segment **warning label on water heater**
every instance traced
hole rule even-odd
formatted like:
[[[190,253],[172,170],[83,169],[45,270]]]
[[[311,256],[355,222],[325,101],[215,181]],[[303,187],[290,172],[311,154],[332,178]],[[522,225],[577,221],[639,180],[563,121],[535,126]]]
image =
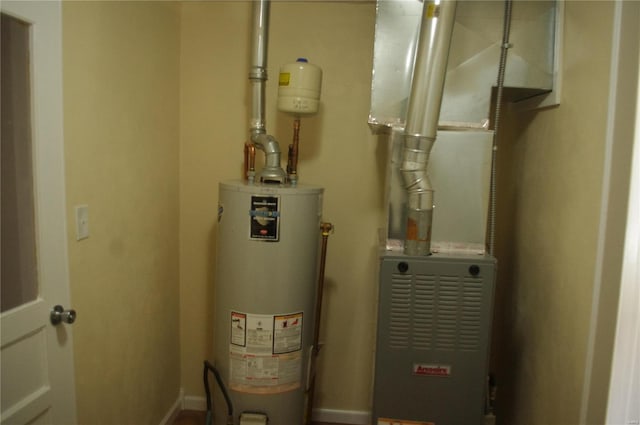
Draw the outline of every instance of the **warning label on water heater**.
[[[302,332],[303,312],[293,314],[274,316],[274,337],[273,354],[287,353],[301,350],[302,346]]]
[[[278,393],[292,390],[300,387],[301,383],[302,359],[302,337],[303,313],[299,312],[277,315],[262,315],[231,311],[230,348],[230,388],[236,391],[260,394]]]
[[[250,220],[250,239],[254,240],[269,241],[279,241],[279,224],[280,210],[279,212],[280,201],[278,196],[271,196],[253,195],[251,197]]]

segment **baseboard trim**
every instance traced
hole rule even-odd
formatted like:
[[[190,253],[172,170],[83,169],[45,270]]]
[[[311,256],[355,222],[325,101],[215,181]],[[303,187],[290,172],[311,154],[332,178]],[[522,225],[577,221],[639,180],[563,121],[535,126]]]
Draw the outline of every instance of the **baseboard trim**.
[[[182,409],[183,411],[184,390],[180,389],[178,396],[176,400],[170,408],[162,420],[161,419],[160,425],[171,425],[175,420],[179,414]]]
[[[371,416],[371,412],[367,411],[342,410],[334,409],[327,409],[319,408],[313,410],[312,418],[314,421],[348,425],[369,425]],[[195,396],[183,396],[182,408],[185,410],[206,411],[206,401],[205,397]]]
[[[184,410],[206,411],[206,398],[199,396],[184,396],[183,406]]]
[[[362,425],[370,425],[371,412],[367,411],[342,410],[332,409],[327,409],[319,408],[313,410],[312,417],[313,420],[319,422],[325,422],[339,424]]]

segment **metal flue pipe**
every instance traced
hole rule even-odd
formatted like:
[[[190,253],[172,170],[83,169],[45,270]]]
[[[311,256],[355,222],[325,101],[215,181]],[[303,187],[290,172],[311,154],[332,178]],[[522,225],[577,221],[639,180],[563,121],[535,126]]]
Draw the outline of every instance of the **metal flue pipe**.
[[[404,252],[408,255],[429,255],[430,251],[433,208],[433,190],[427,172],[429,155],[436,138],[451,38],[455,19],[456,0],[442,0],[438,2],[425,0],[409,101],[404,136],[403,158],[401,169],[408,197],[407,202],[407,222]]]
[[[251,141],[259,149],[265,152],[265,166],[259,174],[259,179],[264,182],[273,183],[286,183],[286,174],[280,165],[281,153],[278,142],[266,132],[265,117],[265,90],[267,78],[267,60],[270,4],[269,0],[261,0],[253,3],[252,47],[251,52],[251,67],[249,76],[252,86],[252,114],[250,122]]]
[[[252,27],[251,66],[249,76],[252,86],[252,113],[250,125],[252,142],[257,135],[266,133],[265,116],[265,89],[267,78],[267,58],[270,4],[271,3],[267,0],[253,2]]]

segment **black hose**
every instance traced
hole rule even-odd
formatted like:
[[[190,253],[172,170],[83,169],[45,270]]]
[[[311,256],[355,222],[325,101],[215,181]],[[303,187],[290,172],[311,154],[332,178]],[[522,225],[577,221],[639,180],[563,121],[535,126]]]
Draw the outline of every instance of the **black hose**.
[[[227,405],[228,419],[228,423],[233,423],[233,405],[225,385],[218,371],[209,361],[205,360],[204,363],[203,379],[206,393],[207,413],[207,425],[209,425],[212,412],[211,394],[208,379],[208,371],[212,372],[223,395]]]
[[[206,396],[206,400],[207,412],[209,412],[212,410],[212,406],[210,389],[208,379],[208,372],[207,361],[205,361],[204,364],[203,374],[203,378]]]

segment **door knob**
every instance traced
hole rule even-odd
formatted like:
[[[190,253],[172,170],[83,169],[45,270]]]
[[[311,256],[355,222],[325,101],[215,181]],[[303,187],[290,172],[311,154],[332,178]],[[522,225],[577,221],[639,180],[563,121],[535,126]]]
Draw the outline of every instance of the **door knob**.
[[[53,325],[57,325],[62,322],[66,323],[71,324],[75,322],[77,316],[76,311],[72,309],[66,310],[60,305],[55,305],[51,311],[50,316],[50,320]]]

